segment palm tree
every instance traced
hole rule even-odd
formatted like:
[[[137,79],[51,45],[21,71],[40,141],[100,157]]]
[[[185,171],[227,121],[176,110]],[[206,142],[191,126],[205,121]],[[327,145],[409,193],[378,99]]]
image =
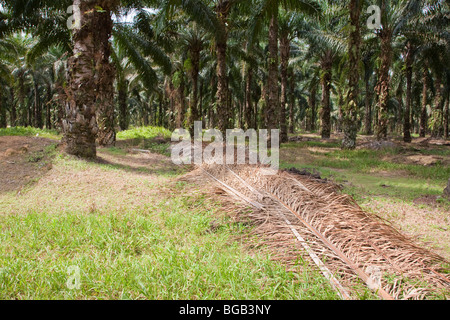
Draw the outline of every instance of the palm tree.
[[[382,27],[375,32],[381,43],[380,56],[380,66],[378,72],[378,81],[376,87],[376,92],[378,96],[378,122],[376,128],[376,134],[377,140],[383,140],[387,138],[388,114],[388,106],[391,76],[390,71],[393,55],[392,41],[407,24],[408,20],[419,13],[421,9],[421,0],[410,0],[405,3],[401,1],[394,1],[388,2],[385,0],[381,0],[380,6],[381,10],[381,19]]]
[[[193,134],[193,130],[194,122],[201,120],[201,117],[199,109],[199,79],[201,54],[205,45],[205,34],[195,22],[191,27],[182,31],[180,35],[180,50],[187,50],[187,59],[184,63],[185,68],[188,73],[191,80],[192,90],[191,88],[190,111],[190,117],[188,121],[191,134]]]
[[[413,65],[413,58],[415,50],[412,42],[408,41],[406,45],[405,60],[406,87],[406,98],[404,116],[403,139],[403,141],[409,143],[412,141],[411,134],[411,129],[410,116],[411,112],[412,92],[412,75],[413,73],[412,69]]]
[[[13,91],[13,84],[14,80],[12,76],[12,64],[16,57],[15,49],[8,39],[0,39],[0,127],[5,128],[7,127],[7,108],[6,106],[7,96],[4,95],[3,92]],[[16,110],[13,102],[15,97],[12,97],[11,102],[10,116],[10,120],[11,126],[15,125]]]
[[[321,19],[316,21],[302,21],[302,26],[300,36],[307,39],[309,44],[309,56],[316,56],[321,69],[320,77],[320,81],[322,92],[320,116],[321,124],[321,136],[325,139],[330,138],[331,132],[331,92],[333,73],[333,66],[336,61],[336,57],[344,52],[345,45],[339,34],[342,28],[341,17],[342,11],[340,7],[327,2],[323,2]]]
[[[287,11],[294,11],[301,12],[312,15],[317,15],[319,12],[319,6],[313,1],[293,1],[271,0],[257,0],[255,13],[252,18],[253,23],[253,27],[249,28],[250,31],[255,32],[260,31],[262,21],[269,21],[268,42],[268,57],[267,92],[267,104],[265,108],[265,113],[267,121],[266,124],[268,130],[277,128],[280,121],[280,114],[285,112],[280,111],[280,106],[278,82],[278,50],[279,28],[279,9],[281,5]],[[284,134],[284,140],[286,140],[286,134]],[[249,38],[253,38],[252,34]]]
[[[289,92],[288,74],[289,60],[291,56],[291,43],[297,35],[297,29],[299,25],[300,15],[283,11],[281,11],[279,18],[280,48],[280,53],[281,69],[280,67],[281,83],[280,128],[280,142],[288,142],[288,128],[286,112],[287,112],[288,104],[290,105],[289,113],[291,121],[291,130],[292,128],[292,122],[293,114],[292,103],[288,103],[288,90]]]
[[[357,125],[358,103],[358,93],[360,50],[361,39],[360,30],[360,18],[361,8],[359,0],[350,0],[349,7],[351,31],[349,37],[348,51],[349,75],[349,89],[344,108],[342,108],[342,120],[344,136],[341,146],[344,149],[354,149],[356,145]]]

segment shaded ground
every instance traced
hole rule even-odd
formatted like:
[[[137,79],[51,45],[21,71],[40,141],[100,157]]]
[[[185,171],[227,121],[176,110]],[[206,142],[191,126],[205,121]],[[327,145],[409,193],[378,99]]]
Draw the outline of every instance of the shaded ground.
[[[49,139],[33,137],[22,137],[0,136],[0,193],[5,192],[19,190],[28,183],[39,177],[52,168],[51,160],[49,161],[48,153],[52,145],[55,145],[55,141]]]

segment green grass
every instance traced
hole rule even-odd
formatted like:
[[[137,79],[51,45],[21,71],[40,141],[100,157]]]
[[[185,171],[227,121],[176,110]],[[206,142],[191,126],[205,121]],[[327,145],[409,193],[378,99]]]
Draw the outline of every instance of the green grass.
[[[140,139],[153,139],[157,137],[161,137],[165,139],[170,139],[172,133],[168,130],[162,127],[156,127],[149,126],[145,127],[138,127],[123,131],[117,133],[117,140]]]
[[[12,127],[8,128],[1,128],[0,131],[0,136],[38,136],[42,138],[47,138],[55,140],[59,140],[61,137],[56,130],[41,129],[37,128],[29,127]]]
[[[368,197],[375,196],[383,197],[397,201],[410,201],[425,195],[432,195],[437,196],[441,195],[450,174],[450,167],[438,163],[432,166],[426,166],[418,164],[396,163],[389,159],[393,156],[399,155],[404,151],[395,148],[377,151],[364,149],[354,150],[326,149],[338,147],[333,143],[316,141],[307,141],[309,142],[291,143],[282,146],[286,155],[280,159],[280,168],[285,169],[292,167],[314,169],[318,170],[323,178],[330,178],[344,186],[343,192],[352,195],[358,202]],[[429,149],[414,150],[417,154],[434,155],[445,157],[450,154],[450,148],[434,147]],[[312,146],[322,148],[322,152],[315,152],[305,149]],[[450,209],[450,201],[439,199],[440,203]],[[295,154],[295,161],[292,160]]]
[[[170,141],[172,133],[168,130],[161,127],[157,127],[150,126],[146,127],[139,127],[133,128],[129,130],[123,131],[117,133],[117,140],[131,140],[133,146],[138,146],[141,148],[150,150],[153,152],[161,154],[170,157],[170,143],[167,141]],[[162,138],[168,142],[159,141],[155,141],[156,138]]]
[[[22,191],[20,196],[12,193],[0,195],[0,291],[0,299],[337,299],[336,295],[325,279],[302,261],[298,261],[298,272],[290,272],[281,264],[260,253],[246,251],[238,238],[250,227],[232,221],[222,212],[220,206],[198,193],[193,193],[186,183],[171,184],[129,176],[123,170],[59,155],[55,158],[54,169],[76,176],[85,173],[104,171],[106,175],[116,174],[127,180],[130,186],[124,194],[118,194],[113,190],[106,189],[101,192],[102,197],[115,196],[115,202],[126,193],[138,193],[159,188],[171,188],[171,196],[156,194],[146,198],[140,205],[119,207],[110,202],[104,207],[85,210],[87,200],[82,189],[69,191],[51,181],[44,189],[34,185]],[[71,266],[76,266],[80,272],[80,288],[70,289],[73,273],[69,272]],[[139,200],[132,195],[123,202]],[[210,229],[213,222],[217,229]],[[64,203],[64,210],[59,206]]]
[[[340,147],[340,143],[336,142],[330,142],[310,141],[300,141],[298,142],[290,142],[282,144],[283,149],[284,148],[298,148],[313,147],[332,148],[336,148]]]
[[[427,166],[412,164],[397,163],[382,159],[386,156],[398,154],[400,150],[391,149],[380,151],[360,149],[361,150],[333,150],[323,153],[310,153],[317,156],[314,160],[314,166],[321,167],[339,169],[344,169],[350,172],[355,173],[375,174],[380,171],[389,171],[394,172],[403,171],[412,178],[433,179],[438,180],[443,182],[447,180],[450,175],[450,167],[438,163],[432,166]],[[314,146],[325,148],[331,148],[330,143],[326,143],[314,142]],[[299,149],[310,146],[310,142],[297,144]],[[448,150],[443,150],[439,151],[439,155],[447,155]],[[288,144],[287,146],[283,146],[283,148],[294,148],[296,144]],[[436,154],[438,151],[429,151],[424,154]]]
[[[2,250],[0,278],[0,298],[5,299],[90,299],[135,299],[139,298],[156,299],[294,299],[309,298],[332,299],[336,297],[322,277],[307,271],[301,275],[285,271],[284,267],[261,256],[252,256],[244,252],[238,242],[230,242],[230,238],[240,226],[225,226],[215,233],[207,233],[210,218],[206,213],[194,212],[188,216],[183,212],[168,210],[161,213],[159,222],[142,214],[132,214],[122,215],[112,212],[108,215],[81,216],[76,214],[50,215],[36,212],[21,216],[9,216],[1,219],[2,235]],[[68,266],[77,266],[81,272],[81,287],[77,290],[69,290],[66,284],[70,277]],[[182,200],[176,199],[170,204],[179,205],[179,209],[186,209]]]

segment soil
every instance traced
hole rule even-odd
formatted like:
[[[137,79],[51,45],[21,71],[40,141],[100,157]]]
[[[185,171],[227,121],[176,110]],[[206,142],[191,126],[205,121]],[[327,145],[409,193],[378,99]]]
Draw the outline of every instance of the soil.
[[[56,144],[54,140],[34,137],[11,137],[2,136],[0,140],[0,193],[19,190],[30,182],[46,173],[52,166],[44,152],[45,148],[50,145]]]

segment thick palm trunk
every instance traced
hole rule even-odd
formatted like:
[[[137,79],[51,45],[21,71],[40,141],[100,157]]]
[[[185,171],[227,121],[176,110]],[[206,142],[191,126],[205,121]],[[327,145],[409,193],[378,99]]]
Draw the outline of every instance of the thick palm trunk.
[[[411,122],[410,124],[412,93],[412,74],[413,52],[412,44],[408,44],[407,49],[405,60],[406,64],[406,96],[405,107],[404,118],[403,137],[403,141],[409,143],[412,141],[411,134]]]
[[[388,29],[380,30],[381,46],[381,65],[379,71],[379,77],[376,89],[378,96],[378,121],[376,129],[376,136],[377,140],[387,140],[388,118],[388,105],[390,89],[390,79],[389,70],[391,66],[392,56],[392,31]]]
[[[269,52],[268,71],[267,85],[268,93],[268,102],[266,107],[267,127],[270,136],[270,129],[276,129],[279,117],[279,106],[278,73],[278,10],[274,10],[270,19],[268,48]]]
[[[331,86],[332,70],[332,52],[328,50],[324,55],[321,62],[322,74],[321,82],[322,90],[322,100],[321,102],[322,106],[320,114],[321,118],[321,135],[323,139],[330,138],[331,130],[331,118],[330,95]]]
[[[230,5],[229,1],[225,0],[220,2],[216,8],[216,12],[222,28],[223,33],[216,40],[216,45],[217,67],[216,71],[217,77],[216,107],[218,118],[218,129],[223,132],[230,127],[230,112],[228,102],[228,90],[227,67],[227,63],[226,56],[228,35],[227,34],[227,20],[230,9]]]
[[[103,145],[114,140],[113,130],[107,129],[112,127],[113,112],[111,112],[113,71],[112,67],[109,63],[109,48],[108,39],[112,25],[108,1],[90,0],[74,0],[73,4],[79,7],[81,14],[80,29],[74,29],[73,36],[73,56],[68,60],[69,74],[68,95],[65,107],[66,118],[63,123],[65,151],[70,154],[86,158],[96,158],[96,139],[99,129],[96,119],[96,112],[99,112],[101,125],[103,132],[99,139]]]
[[[288,106],[288,99],[287,95],[288,87],[288,66],[290,54],[290,41],[286,34],[280,37],[280,47],[281,69],[280,73],[281,75],[281,93],[280,116],[280,142],[288,142],[288,131],[286,111]]]
[[[111,36],[113,26],[110,3],[112,1],[102,0],[98,5],[104,10],[98,10],[95,14],[95,22],[97,27],[94,30],[94,35],[98,42],[99,47],[96,51],[95,56],[95,60],[96,68],[98,73],[97,78],[97,112],[98,132],[97,141],[100,146],[110,146],[114,144],[116,140],[114,105],[114,89],[115,69],[112,63],[110,63],[111,47],[109,40]]]
[[[353,149],[356,147],[357,125],[358,103],[358,99],[359,89],[358,91],[359,73],[360,49],[361,38],[360,33],[360,24],[359,22],[361,10],[360,3],[358,0],[351,0],[349,4],[350,18],[352,28],[350,33],[348,49],[349,61],[349,89],[346,102],[342,110],[342,126],[343,124],[344,137],[342,141],[342,149]]]
[[[424,68],[422,82],[423,85],[422,90],[422,103],[419,127],[420,125],[419,132],[419,136],[421,137],[425,137],[427,130],[427,122],[428,118],[427,111],[427,103],[428,99],[427,95],[428,89],[428,68],[426,65]]]

